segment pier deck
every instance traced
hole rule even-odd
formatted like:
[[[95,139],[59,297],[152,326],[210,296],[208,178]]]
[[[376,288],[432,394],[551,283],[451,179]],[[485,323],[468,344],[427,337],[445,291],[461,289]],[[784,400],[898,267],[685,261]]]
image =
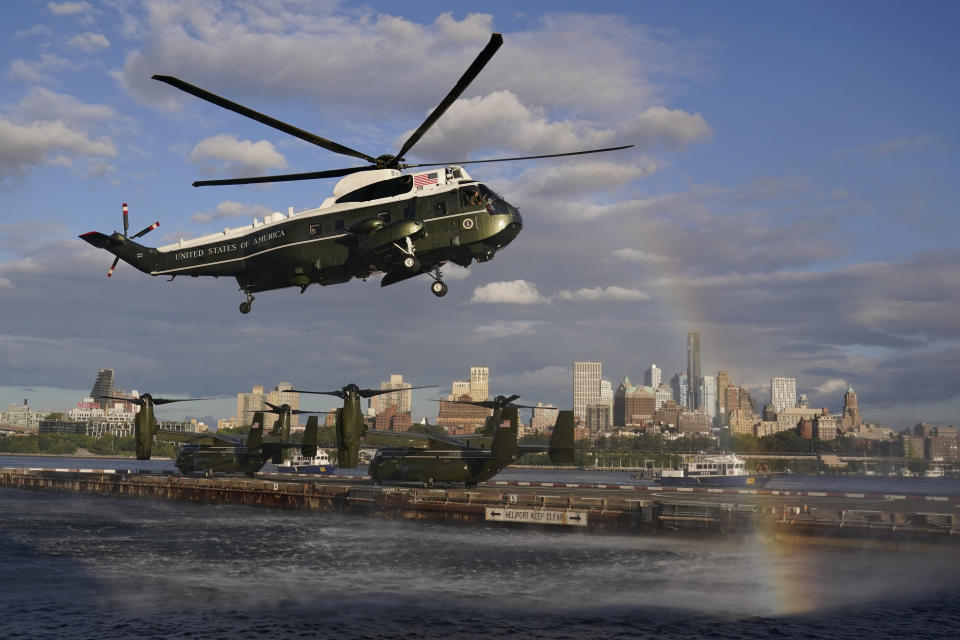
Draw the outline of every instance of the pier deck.
[[[933,549],[960,552],[960,496],[937,496],[801,491],[768,491],[760,489],[716,489],[623,485],[599,485],[491,481],[469,490],[453,487],[428,489],[411,486],[375,486],[368,478],[299,476],[259,474],[254,478],[223,476],[211,478],[182,476],[177,474],[95,469],[4,469],[0,469],[0,487],[63,491],[76,493],[311,510],[414,520],[432,520],[500,526],[562,526],[595,533],[765,535],[791,542],[838,544],[896,549]]]

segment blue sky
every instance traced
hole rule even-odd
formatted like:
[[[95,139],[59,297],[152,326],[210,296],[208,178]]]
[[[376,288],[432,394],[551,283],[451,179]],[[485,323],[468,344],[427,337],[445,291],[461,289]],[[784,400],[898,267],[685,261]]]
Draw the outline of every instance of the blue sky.
[[[473,364],[490,366],[492,391],[569,407],[573,360],[600,360],[613,383],[656,362],[668,376],[683,368],[686,330],[702,332],[705,373],[723,368],[765,402],[769,377],[793,376],[815,404],[839,409],[847,384],[857,387],[864,416],[899,428],[920,420],[957,423],[960,293],[957,202],[957,6],[947,2],[657,3],[511,3],[417,5],[284,2],[111,2],[19,2],[4,7],[0,49],[0,406],[29,397],[33,406],[66,406],[90,386],[98,368],[113,367],[123,387],[171,395],[223,394],[288,380],[302,387],[375,386],[392,372],[447,390]],[[349,162],[148,79],[153,73],[173,75],[371,155],[392,152],[448,90],[496,29],[505,44],[471,88],[409,156],[416,161],[522,155],[633,143],[634,150],[605,156],[478,167],[471,172],[522,209],[526,225],[519,238],[492,262],[450,274],[451,293],[440,301],[429,294],[425,277],[384,289],[373,282],[259,294],[251,316],[240,316],[234,283],[198,279],[168,283],[121,265],[110,282],[104,277],[111,258],[76,239],[80,232],[118,228],[121,202],[129,202],[133,229],[161,220],[147,240],[160,244],[242,224],[268,211],[316,207],[333,189],[334,181],[194,190],[196,178],[333,168]],[[228,400],[213,408],[184,409],[229,415]],[[433,392],[426,390],[415,404],[427,414]]]

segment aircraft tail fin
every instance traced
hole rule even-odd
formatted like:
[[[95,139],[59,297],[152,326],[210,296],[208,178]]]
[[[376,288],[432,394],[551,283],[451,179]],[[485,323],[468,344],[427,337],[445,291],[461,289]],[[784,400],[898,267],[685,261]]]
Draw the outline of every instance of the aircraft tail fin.
[[[498,425],[491,444],[491,453],[501,468],[511,463],[517,458],[518,444],[518,411],[516,407],[508,406],[503,409],[501,423]]]
[[[249,453],[260,449],[263,445],[263,434],[264,412],[256,412],[254,415],[250,430],[247,439],[247,449]]]
[[[155,427],[155,421],[152,411],[145,411],[141,410],[135,417],[134,423],[136,456],[138,460],[149,460],[151,456]]]
[[[558,411],[558,416],[550,439],[548,452],[551,461],[558,464],[568,464],[574,462],[574,425],[573,412],[568,410]]]
[[[310,416],[307,421],[302,441],[301,452],[304,457],[312,457],[316,456],[319,437],[318,416]]]
[[[116,257],[106,276],[111,277],[118,263],[121,259],[143,272],[150,273],[150,268],[144,257],[150,249],[133,241],[159,227],[159,220],[133,235],[128,235],[129,225],[127,203],[123,203],[122,209],[123,223],[123,233],[115,232],[109,235],[94,231],[83,234],[79,237],[93,246],[106,250],[116,256]]]

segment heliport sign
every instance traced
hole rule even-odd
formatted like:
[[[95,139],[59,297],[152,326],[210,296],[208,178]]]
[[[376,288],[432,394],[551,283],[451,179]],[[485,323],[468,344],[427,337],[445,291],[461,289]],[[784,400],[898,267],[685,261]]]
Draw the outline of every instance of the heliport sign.
[[[556,525],[567,526],[587,526],[587,511],[560,510],[487,507],[485,511],[485,521]]]

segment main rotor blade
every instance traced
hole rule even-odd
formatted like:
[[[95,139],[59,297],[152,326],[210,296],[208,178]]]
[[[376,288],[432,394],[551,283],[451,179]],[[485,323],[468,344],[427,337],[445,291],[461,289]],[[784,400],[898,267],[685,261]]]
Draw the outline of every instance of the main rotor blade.
[[[399,165],[399,169],[434,166],[449,165],[457,165],[500,162],[559,157],[589,154],[620,150],[630,148],[635,145],[627,145],[614,147],[553,154],[490,159],[449,162],[423,163],[413,164],[403,164]]]
[[[158,405],[179,402],[196,401],[220,399],[216,397],[192,398],[181,398],[177,399],[163,398],[158,398],[154,397],[152,400],[154,405]]]
[[[144,401],[139,398],[133,398],[114,396],[107,395],[99,396],[100,397],[117,401],[124,402],[129,402],[133,404],[143,405]]]
[[[293,389],[288,392],[294,393],[298,393],[313,394],[334,396],[341,399],[345,399],[345,394],[342,390],[328,391],[317,391],[299,390]]]
[[[174,77],[154,74],[151,78],[163,82],[197,97],[281,131],[336,153],[355,157],[376,164],[376,159],[368,155],[313,134],[229,100]]]
[[[400,160],[408,152],[445,112],[470,84],[489,61],[504,42],[500,33],[493,33],[488,43],[461,77],[454,87],[420,126],[405,142],[395,157]]]
[[[376,169],[376,165],[367,167],[360,167],[346,168],[322,171],[257,177],[228,179],[197,181],[192,183],[193,187],[232,185],[262,183],[280,182],[340,177],[358,172]]]
[[[359,390],[358,394],[360,397],[367,398],[385,394],[399,392],[416,389],[429,388],[437,387],[439,385],[426,385],[422,386],[414,386],[397,389],[378,390],[368,389],[363,389]]]

